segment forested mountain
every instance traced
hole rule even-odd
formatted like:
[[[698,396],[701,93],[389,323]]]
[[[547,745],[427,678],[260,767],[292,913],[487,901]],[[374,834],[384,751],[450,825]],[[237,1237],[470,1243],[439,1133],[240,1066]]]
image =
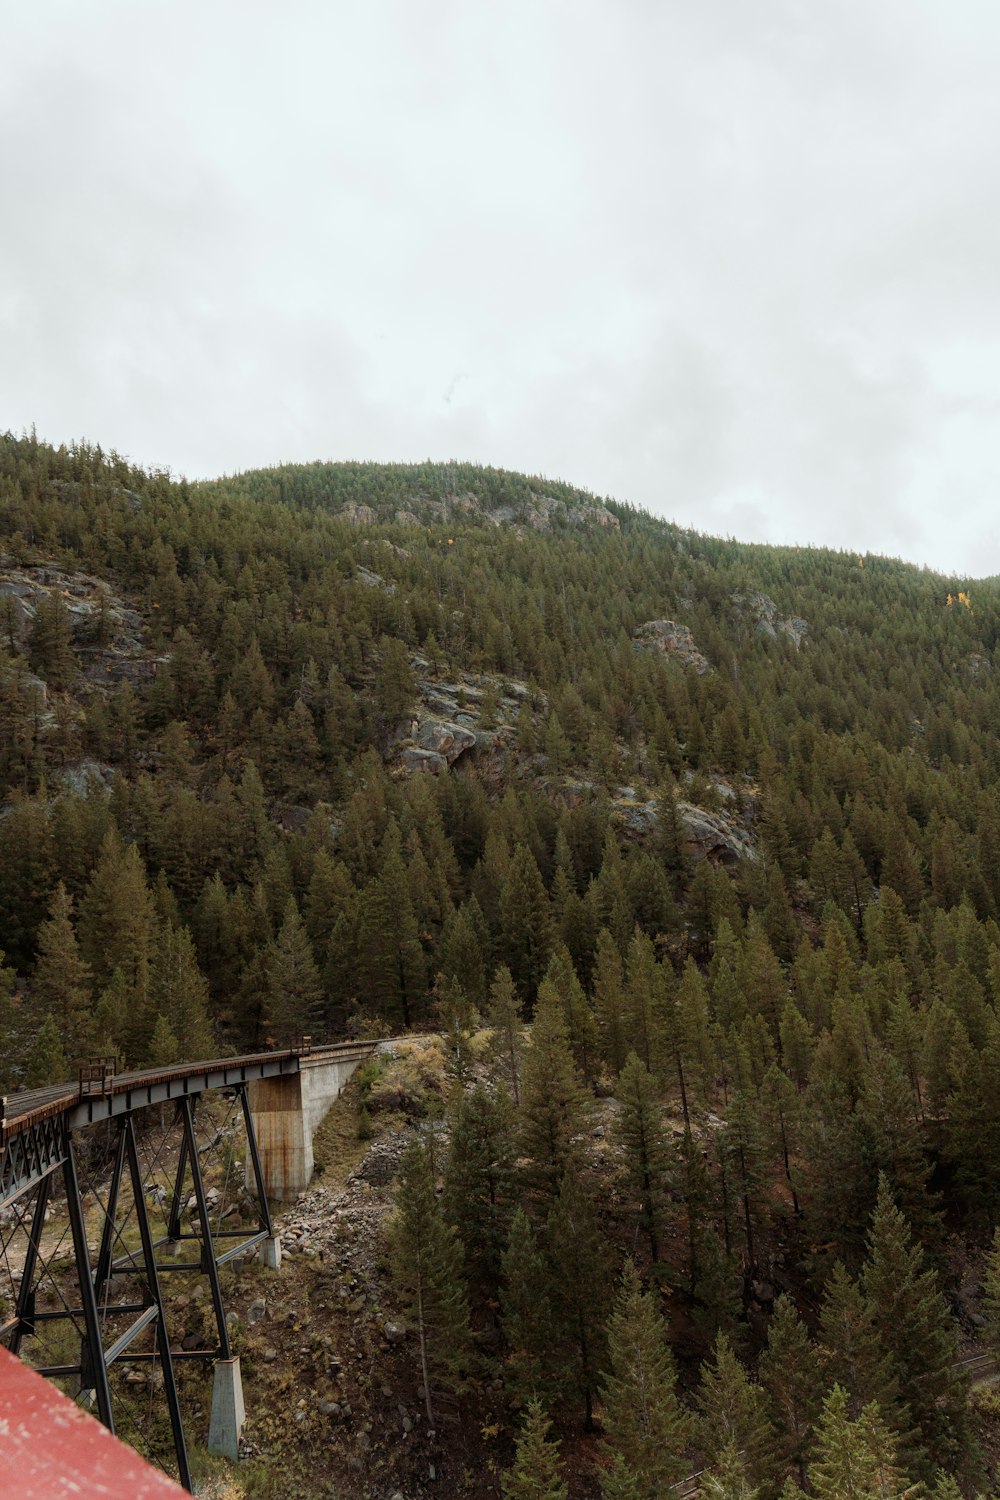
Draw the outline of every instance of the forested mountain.
[[[593,1464],[604,1495],[654,1497],[704,1459],[717,1496],[875,1495],[985,1493],[988,1483],[954,1360],[971,1325],[965,1287],[1000,1217],[1000,587],[944,577],[876,556],[755,546],[703,537],[563,485],[460,464],[288,466],[190,486],[89,447],[58,448],[7,435],[0,445],[0,1086],[8,1090],[70,1075],[80,1057],[110,1051],[137,1065],[351,1031],[444,1030],[454,1062],[447,1163],[418,1141],[403,1166],[398,1237],[421,1236],[435,1249],[444,1384],[486,1361],[527,1416],[508,1495],[559,1495],[558,1465],[545,1422],[603,1425]],[[589,1145],[596,1102],[610,1103],[617,1151],[612,1190]],[[480,1017],[493,1026],[489,1069],[470,1045]]]

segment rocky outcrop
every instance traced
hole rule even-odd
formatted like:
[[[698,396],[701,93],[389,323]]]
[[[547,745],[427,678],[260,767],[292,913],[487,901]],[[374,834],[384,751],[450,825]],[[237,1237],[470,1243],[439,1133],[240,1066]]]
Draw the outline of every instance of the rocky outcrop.
[[[678,801],[677,808],[684,827],[689,857],[696,863],[706,858],[714,863],[731,866],[743,860],[754,861],[758,858],[746,826],[733,815],[712,812],[685,801]]]
[[[396,593],[396,587],[394,583],[389,583],[378,573],[360,564],[356,564],[354,576],[357,582],[366,588],[377,589],[389,595]]]
[[[456,765],[466,754],[474,757],[481,777],[492,786],[497,788],[507,772],[510,750],[515,734],[514,724],[530,694],[526,684],[485,674],[459,673],[453,679],[439,680],[430,676],[430,662],[418,653],[411,660],[418,677],[418,696],[413,716],[399,724],[392,742],[392,762],[396,770],[408,774],[424,771],[438,773]]]
[[[96,687],[113,688],[127,681],[135,686],[154,677],[159,665],[169,658],[152,656],[146,649],[143,637],[144,624],[141,614],[118,597],[105,581],[81,572],[71,572],[50,564],[16,566],[10,557],[0,553],[0,606],[3,610],[3,627],[22,648],[27,642],[39,606],[45,598],[59,597],[69,619],[73,647],[86,680]],[[44,696],[47,686],[36,678]]]
[[[697,648],[691,631],[688,627],[669,620],[648,621],[639,627],[633,638],[636,649],[657,652],[678,661],[681,665],[691,668],[700,676],[712,670],[709,662]]]
[[[407,497],[405,504],[380,518],[402,526],[443,524],[457,517],[493,527],[509,527],[521,533],[532,531],[545,534],[560,526],[583,528],[595,526],[607,531],[620,531],[620,519],[596,501],[588,502],[583,499],[563,499],[542,493],[533,493],[521,503],[492,505],[485,499],[471,492],[432,498],[418,494]],[[351,501],[338,513],[339,518],[359,528],[379,523],[380,516],[371,506]]]
[[[683,828],[688,856],[695,865],[706,858],[716,864],[732,866],[743,860],[755,861],[758,857],[753,844],[750,821],[735,809],[720,812],[712,811],[685,800],[678,800],[677,809]],[[628,785],[617,787],[611,796],[610,809],[614,823],[629,838],[640,842],[655,831],[658,819],[657,801],[651,789]],[[548,793],[570,809],[599,794],[595,783],[568,778],[560,784],[549,787]],[[735,801],[735,794],[727,782],[714,783],[714,793],[722,799]]]
[[[355,527],[364,527],[376,524],[378,519],[376,512],[368,505],[350,501],[338,514],[338,518]]]
[[[450,767],[463,753],[476,747],[477,739],[476,734],[469,729],[457,723],[434,719],[428,719],[420,723],[415,737],[418,745],[421,749],[435,753],[446,761]]]
[[[775,601],[765,594],[755,591],[734,594],[732,601],[738,615],[753,622],[755,634],[771,639],[785,638],[791,641],[798,649],[808,632],[808,622],[800,617],[780,617]]]
[[[409,775],[422,773],[437,774],[447,771],[448,763],[443,756],[432,751],[407,744],[399,748],[396,754],[395,765],[397,769]]]

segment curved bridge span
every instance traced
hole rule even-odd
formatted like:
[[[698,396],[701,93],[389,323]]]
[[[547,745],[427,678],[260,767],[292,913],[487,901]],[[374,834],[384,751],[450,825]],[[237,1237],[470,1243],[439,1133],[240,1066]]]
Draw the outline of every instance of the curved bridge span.
[[[148,1384],[149,1395],[167,1403],[177,1472],[185,1488],[192,1489],[177,1368],[188,1359],[215,1363],[209,1449],[236,1458],[244,1415],[239,1359],[232,1352],[219,1270],[238,1258],[257,1254],[274,1270],[280,1263],[280,1242],[274,1234],[269,1204],[303,1191],[313,1173],[312,1133],[358,1065],[377,1050],[373,1041],[315,1046],[307,1039],[293,1048],[121,1074],[106,1060],[81,1068],[79,1080],[0,1099],[0,1342],[94,1406],[102,1422],[113,1432],[130,1408],[128,1384]],[[215,1336],[196,1349],[172,1336],[163,1280],[179,1273],[208,1279]]]

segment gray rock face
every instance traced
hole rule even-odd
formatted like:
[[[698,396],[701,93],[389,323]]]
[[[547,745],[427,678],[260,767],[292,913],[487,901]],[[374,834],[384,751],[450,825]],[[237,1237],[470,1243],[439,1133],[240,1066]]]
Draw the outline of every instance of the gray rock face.
[[[691,631],[688,627],[669,620],[645,622],[635,633],[634,642],[636,649],[652,651],[671,657],[701,676],[712,670],[709,662],[697,648]]]
[[[760,591],[733,594],[733,602],[738,614],[753,621],[755,633],[771,639],[786,638],[799,648],[808,631],[808,622],[800,617],[780,617],[775,601]]]
[[[755,861],[757,856],[747,831],[730,816],[714,813],[684,801],[678,801],[677,808],[684,826],[689,855],[696,863],[706,858],[725,865],[733,865],[742,860]]]
[[[377,589],[390,595],[396,592],[395,584],[389,583],[378,573],[358,563],[355,570],[355,579],[366,588]]]
[[[448,770],[448,763],[443,756],[433,751],[413,746],[406,746],[399,750],[395,763],[399,769],[409,774],[420,773],[439,774]]]
[[[476,734],[459,724],[450,721],[430,719],[421,723],[416,736],[417,744],[423,749],[444,757],[448,764],[452,765],[462,753],[475,747],[476,743]]]
[[[354,526],[361,527],[375,525],[378,519],[375,511],[367,505],[351,502],[339,512],[339,518]]]

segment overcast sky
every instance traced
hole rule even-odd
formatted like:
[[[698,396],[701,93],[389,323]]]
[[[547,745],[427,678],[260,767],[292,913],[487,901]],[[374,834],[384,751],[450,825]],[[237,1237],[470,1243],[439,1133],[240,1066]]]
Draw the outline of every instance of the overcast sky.
[[[312,458],[469,459],[568,480],[719,535],[880,551],[973,576],[1000,572],[1000,9],[995,0],[282,0],[5,0],[0,72],[0,425],[62,442],[80,436],[189,477]]]

